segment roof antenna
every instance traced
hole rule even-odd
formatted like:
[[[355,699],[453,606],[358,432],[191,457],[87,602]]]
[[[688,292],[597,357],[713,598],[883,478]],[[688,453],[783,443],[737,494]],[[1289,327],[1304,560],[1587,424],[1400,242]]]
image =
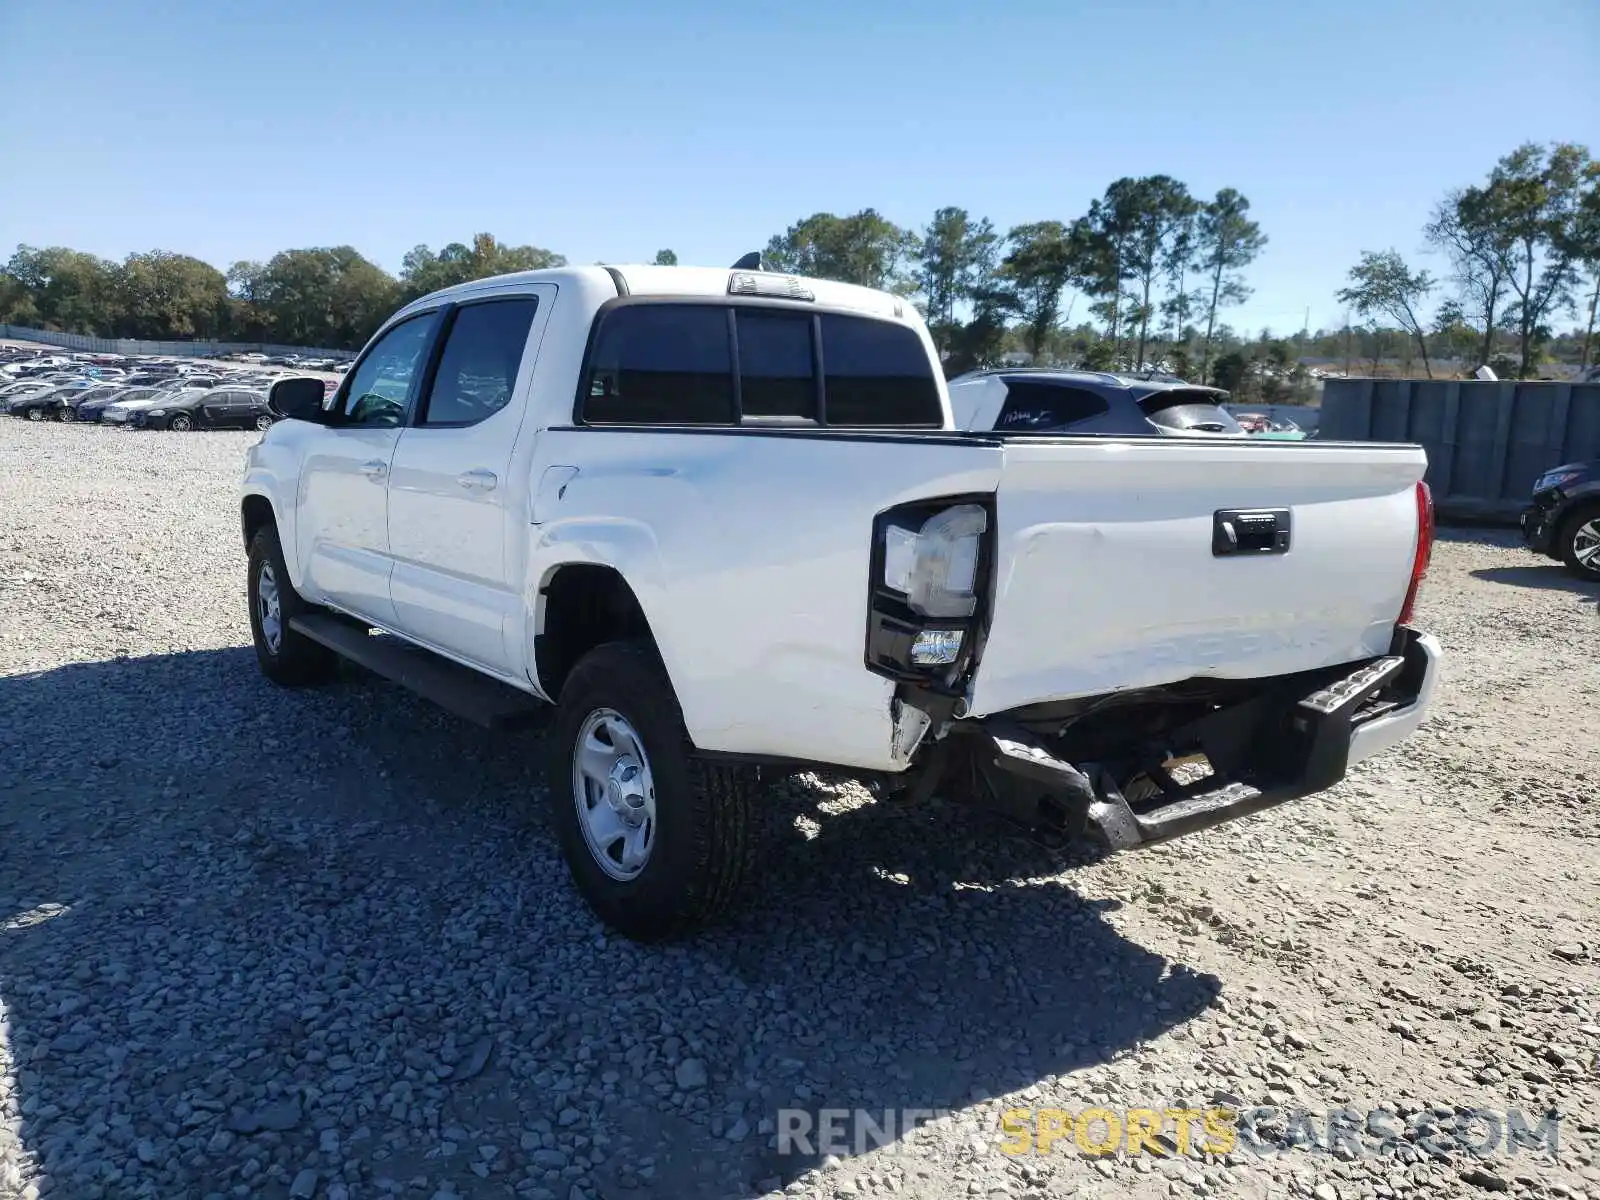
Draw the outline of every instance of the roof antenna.
[[[730,269],[735,270],[749,270],[760,271],[764,269],[762,263],[760,251],[753,251],[743,256],[734,263]]]

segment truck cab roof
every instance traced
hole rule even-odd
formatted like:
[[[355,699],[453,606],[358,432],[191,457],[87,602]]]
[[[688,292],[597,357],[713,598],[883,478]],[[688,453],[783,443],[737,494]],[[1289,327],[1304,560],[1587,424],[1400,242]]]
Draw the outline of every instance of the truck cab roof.
[[[396,317],[446,301],[459,302],[476,297],[514,291],[520,286],[539,283],[604,289],[620,296],[718,300],[732,296],[757,296],[780,301],[787,300],[903,321],[920,326],[924,321],[913,303],[892,294],[856,285],[762,270],[638,264],[617,265],[571,266],[512,273],[471,281],[428,294],[406,306]]]

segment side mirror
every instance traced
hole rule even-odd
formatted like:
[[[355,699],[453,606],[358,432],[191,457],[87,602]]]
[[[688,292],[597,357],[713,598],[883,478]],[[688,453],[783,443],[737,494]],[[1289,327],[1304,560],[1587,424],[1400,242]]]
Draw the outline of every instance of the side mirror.
[[[268,407],[277,417],[301,420],[319,424],[328,424],[329,414],[324,405],[325,394],[324,381],[308,377],[288,377],[274,382],[268,393]]]

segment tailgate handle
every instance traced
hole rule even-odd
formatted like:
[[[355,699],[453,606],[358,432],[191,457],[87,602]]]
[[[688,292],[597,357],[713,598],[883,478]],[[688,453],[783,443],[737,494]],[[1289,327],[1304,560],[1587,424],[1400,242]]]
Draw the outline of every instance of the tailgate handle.
[[[1284,554],[1290,549],[1291,537],[1290,509],[1225,509],[1214,512],[1212,552],[1214,556],[1273,554]]]

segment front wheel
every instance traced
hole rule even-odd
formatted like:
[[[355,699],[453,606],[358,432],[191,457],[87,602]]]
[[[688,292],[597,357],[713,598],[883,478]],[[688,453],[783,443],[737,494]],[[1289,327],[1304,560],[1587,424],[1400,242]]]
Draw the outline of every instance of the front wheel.
[[[60,422],[67,423],[73,423],[76,419],[76,411],[69,405],[64,405],[57,411],[57,418]]]
[[[254,428],[259,431],[265,431],[271,428],[273,421],[270,415],[262,414],[256,417],[254,421]]]
[[[42,409],[37,407],[28,408],[26,415],[28,420],[33,421],[42,421],[44,418],[44,413]]]
[[[683,935],[709,924],[731,906],[749,869],[753,844],[749,811],[759,787],[751,769],[695,758],[672,687],[653,647],[643,642],[614,642],[600,646],[580,660],[562,688],[552,737],[549,781],[559,842],[578,891],[598,916],[614,929],[635,940],[652,941]]]
[[[1579,578],[1592,581],[1600,579],[1600,505],[1588,505],[1568,517],[1564,523],[1556,541],[1556,548],[1571,573]]]
[[[297,594],[288,576],[276,530],[270,526],[257,532],[250,545],[247,578],[251,632],[260,670],[273,682],[283,686],[297,686],[326,681],[338,671],[335,653],[290,627],[291,620],[312,608]]]
[[[180,413],[170,418],[168,428],[173,431],[182,432],[192,431],[194,427],[193,418],[186,414]]]

